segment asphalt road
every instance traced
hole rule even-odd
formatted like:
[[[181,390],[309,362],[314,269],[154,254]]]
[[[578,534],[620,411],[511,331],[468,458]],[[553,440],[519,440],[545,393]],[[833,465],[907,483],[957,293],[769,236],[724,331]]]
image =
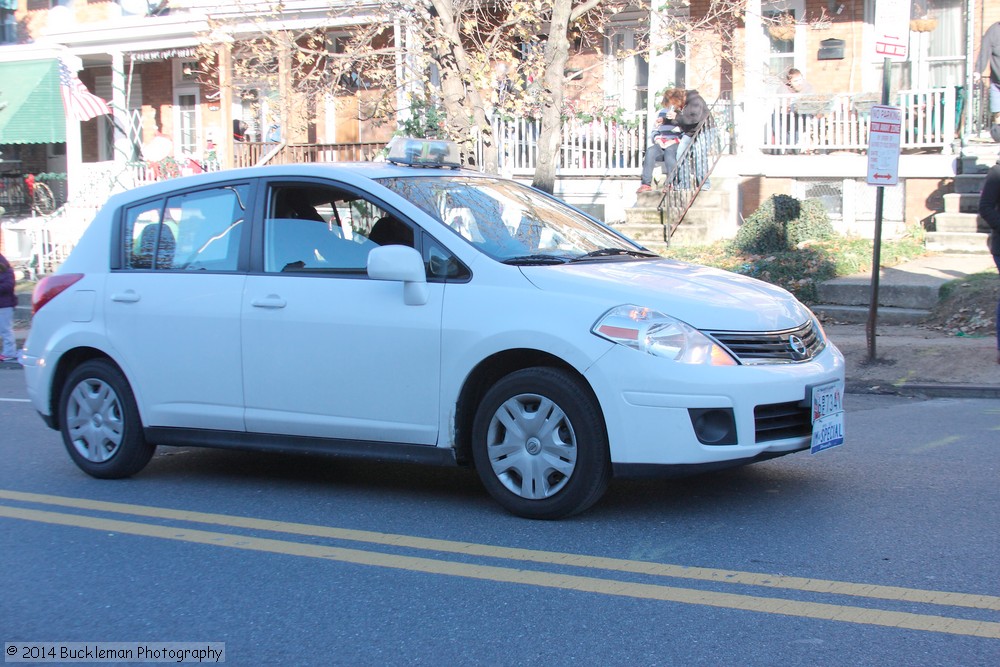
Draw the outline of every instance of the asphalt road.
[[[471,471],[307,457],[161,448],[147,469],[131,480],[99,481],[81,474],[26,401],[20,371],[0,371],[0,584],[0,638],[5,642],[225,642],[227,663],[242,665],[387,665],[402,664],[569,665],[984,665],[1000,665],[1000,401],[847,396],[847,445],[817,455],[799,454],[733,471],[681,480],[615,481],[603,500],[584,515],[560,522],[532,522],[507,515],[487,497]]]

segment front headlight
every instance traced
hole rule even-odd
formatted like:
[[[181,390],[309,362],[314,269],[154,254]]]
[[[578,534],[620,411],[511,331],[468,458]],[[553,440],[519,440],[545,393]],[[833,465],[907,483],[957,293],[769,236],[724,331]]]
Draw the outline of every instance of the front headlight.
[[[673,360],[681,363],[720,366],[735,366],[737,362],[727,351],[696,329],[681,321],[657,311],[633,305],[623,305],[611,309],[600,318],[592,329],[593,333],[608,340],[639,351]]]

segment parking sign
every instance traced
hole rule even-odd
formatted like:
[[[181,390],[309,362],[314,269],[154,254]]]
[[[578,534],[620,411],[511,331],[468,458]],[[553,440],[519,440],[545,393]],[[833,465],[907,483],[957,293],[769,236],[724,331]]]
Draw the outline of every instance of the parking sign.
[[[901,108],[881,105],[872,107],[869,138],[867,184],[888,186],[898,184],[898,166],[900,153],[902,114]]]

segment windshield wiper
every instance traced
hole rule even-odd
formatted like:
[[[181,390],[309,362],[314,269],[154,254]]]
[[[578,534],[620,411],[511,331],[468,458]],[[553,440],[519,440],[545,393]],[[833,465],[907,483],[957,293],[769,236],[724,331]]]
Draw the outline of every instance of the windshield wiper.
[[[627,255],[633,257],[639,257],[648,258],[659,257],[659,255],[645,251],[634,250],[618,248],[601,248],[572,259],[571,262],[586,261],[591,259]]]
[[[502,263],[514,265],[529,264],[559,264],[566,263],[571,260],[564,256],[545,254],[531,254],[512,257],[502,260]]]

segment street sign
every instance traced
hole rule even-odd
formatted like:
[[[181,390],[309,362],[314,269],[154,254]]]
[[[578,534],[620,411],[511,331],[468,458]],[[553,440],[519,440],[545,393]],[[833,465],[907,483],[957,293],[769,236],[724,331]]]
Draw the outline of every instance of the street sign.
[[[875,42],[875,55],[899,61],[907,60],[908,50],[910,9],[911,0],[876,0],[874,23]]]
[[[902,114],[900,107],[883,106],[879,105],[873,107],[871,111],[869,138],[867,183],[871,185],[893,186],[898,184],[898,166],[900,153]]]

